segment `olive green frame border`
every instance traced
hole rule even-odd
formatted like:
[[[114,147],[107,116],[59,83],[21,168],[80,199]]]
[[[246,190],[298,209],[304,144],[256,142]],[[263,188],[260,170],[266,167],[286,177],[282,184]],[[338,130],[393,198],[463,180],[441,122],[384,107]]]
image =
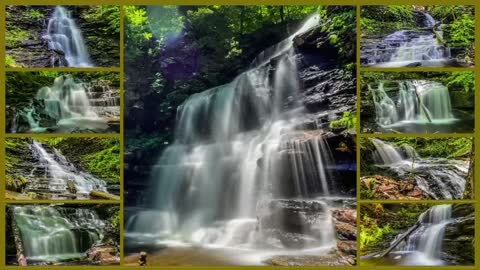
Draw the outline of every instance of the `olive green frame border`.
[[[120,227],[121,261],[121,266],[69,266],[65,267],[39,266],[32,266],[27,269],[99,269],[103,268],[120,269],[142,269],[146,267],[123,266],[123,213],[124,207],[123,198],[124,162],[124,83],[124,22],[123,9],[121,9],[120,54],[120,68],[90,68],[86,69],[68,68],[6,68],[3,62],[5,58],[5,6],[12,5],[115,5],[123,6],[128,5],[345,5],[356,6],[357,12],[357,137],[389,137],[418,136],[414,134],[402,134],[388,135],[376,134],[372,135],[360,133],[360,71],[371,71],[399,72],[414,71],[474,71],[476,87],[480,85],[480,57],[479,53],[480,41],[480,0],[334,0],[176,0],[105,0],[101,1],[87,0],[0,0],[0,60],[0,111],[0,178],[3,179],[3,184],[0,180],[0,269],[17,269],[17,266],[5,266],[5,210],[7,204],[30,204],[37,203],[50,204],[61,203],[65,204],[74,203],[96,204],[101,203],[120,205],[121,217]],[[102,201],[5,201],[5,138],[14,137],[59,137],[114,137],[120,139],[121,151],[121,202]],[[62,134],[6,134],[5,125],[5,71],[38,71],[40,70],[49,71],[111,71],[120,72],[121,100],[121,113],[120,134],[96,135]],[[360,67],[360,5],[475,5],[475,68],[407,68],[385,69]],[[478,184],[474,185],[474,200],[454,201],[388,201],[360,200],[359,183],[360,170],[359,165],[360,153],[359,141],[357,138],[357,232],[359,229],[360,205],[366,203],[446,203],[471,203],[475,205],[475,242],[479,243],[480,237],[480,225],[479,220],[480,214],[477,210],[480,206]],[[480,126],[480,116],[478,112],[478,105],[480,101],[480,95],[476,90],[475,101],[475,134],[417,135],[424,137],[474,137],[474,146],[480,146],[480,138],[477,131]],[[283,267],[269,267],[263,266],[241,267],[203,267],[185,266],[181,267],[165,266],[147,266],[148,269],[262,269],[287,269]],[[292,267],[296,269],[368,269],[373,267],[360,266],[360,255],[357,251],[357,266]],[[439,269],[480,269],[480,249],[476,244],[475,249],[475,266],[459,266],[435,267]],[[431,267],[383,266],[377,266],[376,269],[431,269]],[[480,156],[475,152],[475,182],[478,178],[480,167]]]

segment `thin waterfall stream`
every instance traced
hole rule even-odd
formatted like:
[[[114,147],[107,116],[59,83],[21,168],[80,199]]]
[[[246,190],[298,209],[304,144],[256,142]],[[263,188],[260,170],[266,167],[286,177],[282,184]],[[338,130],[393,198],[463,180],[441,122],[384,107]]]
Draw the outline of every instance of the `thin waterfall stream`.
[[[80,30],[73,19],[71,17],[68,10],[61,6],[57,6],[48,21],[46,32],[43,38],[48,41],[49,50],[52,50],[63,53],[67,62],[63,65],[61,61],[60,67],[64,66],[72,67],[92,67],[92,64],[89,58],[89,54]],[[52,66],[55,67],[55,59],[52,57]]]

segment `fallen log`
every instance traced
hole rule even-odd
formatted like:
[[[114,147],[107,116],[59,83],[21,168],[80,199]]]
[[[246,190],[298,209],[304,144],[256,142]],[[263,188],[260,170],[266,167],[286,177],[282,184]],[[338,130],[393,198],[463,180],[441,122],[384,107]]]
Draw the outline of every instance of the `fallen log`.
[[[90,197],[91,197],[94,199],[98,199],[115,200],[119,200],[120,198],[119,196],[115,195],[100,191],[94,190],[89,193]]]
[[[380,257],[383,257],[387,255],[399,244],[414,231],[420,226],[420,222],[417,221],[407,232],[395,241],[394,242],[390,247],[380,254]]]
[[[413,85],[415,94],[422,110],[423,110],[429,122],[432,123],[431,117],[430,117],[428,109],[427,109],[421,100],[419,95],[417,91],[417,89],[415,85]]]

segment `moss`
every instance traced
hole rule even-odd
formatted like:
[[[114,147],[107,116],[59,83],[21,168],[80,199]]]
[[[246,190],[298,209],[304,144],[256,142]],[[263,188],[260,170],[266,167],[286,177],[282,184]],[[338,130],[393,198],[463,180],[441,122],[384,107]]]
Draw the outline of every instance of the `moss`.
[[[432,205],[426,204],[416,203],[414,204],[362,204],[360,214],[360,251],[361,255],[380,251],[388,247],[396,235],[403,232],[417,222],[419,216]]]
[[[73,138],[56,138],[54,139],[43,139],[42,142],[47,143],[51,146],[58,149],[72,162],[80,165],[86,171],[110,183],[120,183],[120,148],[118,139],[81,138],[83,139]]]
[[[23,176],[19,174],[17,170],[24,164],[24,160],[21,158],[25,156],[25,151],[28,151],[28,142],[22,139],[12,138],[7,140],[6,141],[6,149],[5,166],[6,172],[5,178],[6,190],[21,192],[26,185],[28,181]]]
[[[109,148],[93,154],[82,156],[81,160],[84,165],[85,169],[94,174],[99,176],[103,179],[109,182],[119,183],[120,161],[120,147],[118,144]]]
[[[11,28],[13,29],[7,30],[5,37],[6,39],[6,43],[7,47],[15,47],[23,43],[31,38],[29,32],[18,28]]]

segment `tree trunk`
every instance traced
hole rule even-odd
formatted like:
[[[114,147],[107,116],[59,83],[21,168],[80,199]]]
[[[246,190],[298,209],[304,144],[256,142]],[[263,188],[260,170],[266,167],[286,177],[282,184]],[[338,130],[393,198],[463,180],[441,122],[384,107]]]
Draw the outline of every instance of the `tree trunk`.
[[[390,247],[380,254],[380,257],[383,257],[387,255],[400,243],[414,231],[420,226],[420,222],[418,222],[413,226],[403,235],[393,243]]]
[[[21,237],[21,233],[17,226],[12,207],[8,209],[11,211],[12,221],[12,231],[14,235],[14,240],[17,252],[17,261],[19,266],[27,266],[27,261],[25,256],[24,255],[24,248],[23,241]]]
[[[279,7],[280,9],[280,14],[281,24],[284,24],[285,20],[284,6],[283,5]]]
[[[416,87],[417,86],[413,85],[415,94],[416,94],[416,96],[421,108],[424,112],[429,122],[431,123],[432,121],[428,111],[425,107],[423,103],[422,103],[417,91]]]
[[[245,11],[245,6],[241,6],[240,21],[240,35],[243,36],[244,32],[244,27]]]
[[[474,165],[475,165],[474,161],[475,157],[474,152],[474,145],[473,141],[474,139],[472,137],[472,149],[469,156],[470,158],[469,166],[469,170],[466,179],[465,189],[464,192],[462,200],[463,199],[474,199],[474,172]]]

